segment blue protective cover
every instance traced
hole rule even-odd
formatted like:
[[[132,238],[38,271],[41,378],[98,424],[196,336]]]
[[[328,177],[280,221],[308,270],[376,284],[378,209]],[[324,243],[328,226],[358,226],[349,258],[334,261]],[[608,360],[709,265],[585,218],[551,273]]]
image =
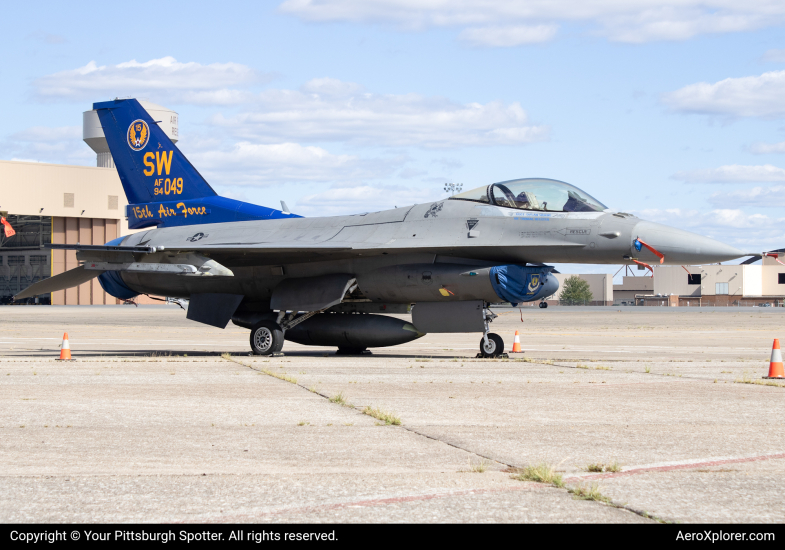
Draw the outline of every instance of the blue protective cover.
[[[124,300],[131,299],[140,294],[126,286],[118,271],[104,271],[98,278],[99,283],[105,292],[116,298]],[[108,246],[118,246],[126,237],[120,237],[105,243]]]
[[[550,272],[550,267],[534,267],[515,265],[504,265],[491,268],[490,273],[491,283],[495,292],[502,300],[514,304],[536,300],[542,297],[546,291],[555,291],[550,284],[542,283],[551,283],[550,279],[555,279]]]
[[[123,300],[128,300],[138,296],[138,292],[134,291],[127,287],[120,276],[120,271],[104,271],[98,278],[99,283],[105,292],[114,297]]]
[[[164,227],[253,220],[301,217],[273,209],[219,196],[146,111],[134,98],[92,104],[98,115],[129,204],[127,211],[129,228]]]

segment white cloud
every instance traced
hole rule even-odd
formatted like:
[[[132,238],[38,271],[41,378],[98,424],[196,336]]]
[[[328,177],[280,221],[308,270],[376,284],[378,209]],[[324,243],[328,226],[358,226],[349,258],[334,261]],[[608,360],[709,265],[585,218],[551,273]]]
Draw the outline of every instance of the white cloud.
[[[730,183],[753,182],[776,182],[785,181],[785,169],[766,164],[768,165],[727,165],[716,168],[678,172],[672,176],[673,179],[693,183]]]
[[[412,30],[434,27],[464,27],[467,31],[490,26],[553,25],[558,22],[573,22],[586,23],[611,40],[636,43],[661,40],[684,40],[701,34],[745,31],[780,25],[785,21],[785,4],[770,0],[750,0],[743,2],[727,0],[451,0],[285,0],[278,10],[309,21],[345,21],[390,24]]]
[[[295,143],[261,144],[240,141],[228,150],[211,149],[189,155],[194,165],[199,167],[209,181],[225,186],[251,185],[262,186],[285,182],[311,182],[352,181],[379,178],[388,176],[401,165],[400,159],[363,159],[350,155],[335,155],[320,147],[306,146]]]
[[[761,143],[756,143],[750,146],[749,149],[753,154],[755,154],[785,153],[785,141],[778,143],[773,144]]]
[[[765,52],[763,56],[764,61],[772,62],[785,63],[785,49],[770,49]]]
[[[460,34],[459,39],[476,46],[497,47],[509,47],[550,41],[554,38],[558,29],[558,25],[537,25],[533,26],[520,25],[516,26],[497,26],[470,28],[463,30]]]
[[[47,127],[35,126],[10,135],[13,140],[51,143],[65,141],[81,140],[81,135],[82,129],[78,126],[56,127]]]
[[[238,141],[257,141],[268,144],[305,141],[343,141],[366,145],[397,146],[420,146],[432,148],[524,144],[548,139],[549,127],[529,123],[527,114],[517,102],[506,104],[499,101],[461,104],[442,97],[427,97],[416,94],[377,94],[366,91],[358,84],[330,78],[316,78],[306,83],[298,90],[271,89],[256,94],[247,88],[264,80],[265,76],[250,67],[234,63],[202,65],[198,63],[181,63],[170,57],[143,62],[131,61],[111,66],[97,66],[93,61],[80,68],[57,73],[37,79],[33,84],[37,97],[48,100],[81,100],[88,101],[119,96],[152,97],[156,102],[238,106],[242,111],[227,118],[220,113],[210,118],[213,125],[224,129]]]
[[[255,109],[227,118],[218,114],[210,121],[241,139],[271,143],[283,141],[342,141],[365,145],[402,146],[420,146],[432,148],[524,144],[548,139],[549,127],[540,125],[532,125],[519,103],[504,104],[500,102],[459,104],[444,98],[423,96],[415,94],[392,95],[366,92],[357,84],[324,78],[310,81],[299,90],[269,90],[257,95]]]
[[[411,187],[399,185],[375,185],[359,184],[355,185],[337,184],[325,191],[301,197],[297,202],[296,213],[306,215],[333,215],[352,214],[377,211],[437,200],[444,198],[444,193],[435,186],[431,187]]]
[[[781,208],[785,203],[785,185],[779,185],[770,187],[755,187],[751,189],[734,191],[725,193],[714,193],[708,200],[712,205],[720,207],[732,205],[738,207],[746,206],[768,208]]]
[[[98,65],[93,61],[82,67],[52,74],[36,79],[33,84],[38,99],[49,100],[93,101],[101,98],[153,96],[158,100],[200,103],[237,103],[239,96],[246,99],[245,93],[229,89],[229,87],[254,83],[269,79],[269,75],[265,75],[247,66],[236,63],[216,63],[204,65],[194,62],[182,63],[170,56],[141,63],[134,60],[114,65]]]
[[[674,111],[732,116],[743,116],[773,118],[785,115],[785,71],[772,71],[761,75],[736,78],[728,78],[712,84],[704,82],[689,85],[676,91],[663,95],[663,101]]]
[[[0,146],[4,156],[13,160],[21,160],[52,163],[91,165],[95,165],[95,155],[82,140],[82,130],[79,126],[56,127],[47,127],[35,126],[10,135]]]

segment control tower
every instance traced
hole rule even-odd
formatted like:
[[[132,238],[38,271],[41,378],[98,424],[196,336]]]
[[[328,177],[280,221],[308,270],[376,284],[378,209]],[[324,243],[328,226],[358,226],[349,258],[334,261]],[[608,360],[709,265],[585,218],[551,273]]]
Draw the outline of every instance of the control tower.
[[[97,167],[113,168],[115,167],[98,115],[94,109],[83,113],[83,139],[97,154]],[[145,100],[137,100],[152,118],[172,141],[176,143],[178,139],[179,116],[177,112]]]

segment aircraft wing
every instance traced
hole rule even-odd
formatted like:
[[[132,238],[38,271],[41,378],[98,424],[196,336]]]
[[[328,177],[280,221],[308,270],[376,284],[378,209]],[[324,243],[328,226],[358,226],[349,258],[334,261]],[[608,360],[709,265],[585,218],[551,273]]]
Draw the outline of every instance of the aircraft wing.
[[[497,262],[518,262],[541,263],[545,257],[559,252],[566,253],[571,249],[581,248],[585,245],[559,241],[541,242],[533,246],[512,248],[503,246],[474,246],[398,241],[391,243],[354,243],[338,242],[306,243],[294,241],[280,242],[251,242],[185,243],[179,242],[173,245],[163,239],[152,246],[130,246],[126,247],[86,245],[56,245],[58,249],[71,249],[90,254],[90,258],[102,257],[103,261],[129,261],[129,255],[164,254],[168,255],[192,252],[212,259],[229,268],[246,265],[295,262],[345,259],[393,254],[425,254]],[[80,256],[81,261],[87,260],[87,256]],[[151,256],[148,261],[154,261]]]

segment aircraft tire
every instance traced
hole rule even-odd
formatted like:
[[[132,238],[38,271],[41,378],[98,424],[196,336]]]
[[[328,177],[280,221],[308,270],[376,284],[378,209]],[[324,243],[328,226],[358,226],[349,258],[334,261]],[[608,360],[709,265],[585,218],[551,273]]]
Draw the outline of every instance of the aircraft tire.
[[[494,357],[500,355],[504,352],[504,341],[498,334],[492,333],[488,333],[488,346],[485,345],[484,339],[480,339],[480,351],[483,357]]]
[[[548,306],[547,302],[540,302],[539,307],[542,308],[547,308]]]
[[[284,336],[280,326],[276,323],[271,321],[261,321],[251,329],[250,338],[250,344],[253,354],[258,355],[270,355],[278,352],[282,349],[284,341]]]

